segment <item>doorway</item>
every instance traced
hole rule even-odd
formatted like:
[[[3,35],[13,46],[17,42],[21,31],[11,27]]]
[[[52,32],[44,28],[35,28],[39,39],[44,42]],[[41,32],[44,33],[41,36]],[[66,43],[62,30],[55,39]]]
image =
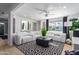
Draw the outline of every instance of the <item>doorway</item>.
[[[0,18],[0,47],[1,47],[7,44],[8,42],[8,20],[3,18]]]

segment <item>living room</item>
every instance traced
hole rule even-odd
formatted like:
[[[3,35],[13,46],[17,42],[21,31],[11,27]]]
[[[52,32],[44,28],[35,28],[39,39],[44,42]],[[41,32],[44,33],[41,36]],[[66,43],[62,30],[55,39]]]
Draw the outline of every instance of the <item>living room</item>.
[[[50,3],[51,4],[47,3],[48,4],[44,3],[46,4],[42,3],[38,4],[39,3],[34,4],[36,3],[32,4],[34,3],[24,4],[26,3],[22,4],[17,8],[14,10],[12,14],[14,15],[12,16],[14,20],[13,19],[14,24],[13,22],[14,25],[12,26],[16,29],[11,30],[14,31],[12,35],[13,35],[12,38],[13,36],[12,42],[13,40],[12,45],[14,41],[14,44],[15,42],[17,48],[22,51],[25,55],[37,55],[41,54],[46,55],[44,54],[54,55],[56,54],[61,55],[63,50],[64,44],[65,43],[71,47],[71,48],[68,48],[71,50],[66,49],[65,50],[64,53],[62,54],[65,54],[65,51],[66,51],[66,52],[73,51],[75,49],[71,49],[74,48],[75,43],[71,43],[73,42],[73,38],[75,38],[71,35],[72,36],[70,40],[69,26],[70,27],[72,26],[72,22],[70,22],[70,19],[77,18],[78,18],[78,4],[72,3],[73,4],[65,3],[67,4],[63,3],[65,4],[61,3],[52,3],[54,4]],[[42,39],[47,38],[46,40],[51,41],[50,43],[47,44],[45,46],[48,46],[48,45],[49,44],[49,46],[56,46],[54,47],[56,48],[51,47],[52,49],[52,50],[49,48],[49,50],[45,48],[44,49],[44,50],[40,50],[44,48],[39,47],[37,46],[39,45],[43,45],[42,46],[45,44],[41,44],[46,42],[44,42],[38,43],[37,39]],[[44,29],[44,33],[48,33],[46,34],[45,35],[44,38],[40,38],[38,38],[43,36],[43,34],[41,32],[43,31]],[[45,50],[48,52],[44,52],[46,53],[42,52]],[[53,53],[49,52],[47,51],[53,51],[51,52]],[[74,8],[71,7],[74,6]],[[54,41],[58,41],[56,42],[54,42]],[[51,44],[52,41],[53,41],[53,44],[52,42]],[[62,42],[64,43],[59,43]],[[34,48],[37,47],[39,48]],[[59,7],[59,11],[58,9]],[[39,44],[37,45],[35,44],[37,44]],[[36,43],[35,42],[36,40]]]
[[[1,0],[0,3],[0,58],[3,59],[53,59],[77,59],[79,58],[78,54],[79,56],[79,1],[77,0]]]
[[[16,54],[17,51],[18,54],[31,55],[72,55],[70,54],[75,55],[77,52],[77,54],[79,53],[78,49],[79,51],[78,45],[79,37],[78,39],[79,35],[78,37],[79,30],[78,32],[79,25],[78,27],[79,23],[79,13],[78,9],[79,10],[78,6],[79,4],[77,3],[15,3],[17,4],[12,4],[11,9],[10,7],[11,11],[9,11],[8,15],[7,19],[8,17],[8,38],[7,42],[11,49],[13,49],[11,50],[10,54]],[[5,47],[7,51],[7,49],[4,45],[3,47]],[[12,50],[15,50],[14,51],[12,53]],[[14,52],[15,51],[15,53],[13,53]]]

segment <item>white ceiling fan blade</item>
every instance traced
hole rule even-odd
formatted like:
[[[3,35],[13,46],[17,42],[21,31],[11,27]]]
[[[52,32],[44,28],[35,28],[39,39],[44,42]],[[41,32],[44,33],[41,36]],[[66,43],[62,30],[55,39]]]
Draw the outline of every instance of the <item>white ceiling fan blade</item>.
[[[46,10],[38,9],[40,8],[34,8],[39,11],[46,12]]]
[[[45,12],[41,11],[40,10],[39,14],[43,14]]]
[[[55,14],[51,14],[49,10],[43,10],[38,8],[34,8],[38,11],[40,11],[39,14],[44,14],[46,16],[50,15],[54,15]]]
[[[56,15],[54,14],[45,14],[45,17],[51,16],[52,15]]]
[[[56,15],[54,14],[47,14],[50,15]]]

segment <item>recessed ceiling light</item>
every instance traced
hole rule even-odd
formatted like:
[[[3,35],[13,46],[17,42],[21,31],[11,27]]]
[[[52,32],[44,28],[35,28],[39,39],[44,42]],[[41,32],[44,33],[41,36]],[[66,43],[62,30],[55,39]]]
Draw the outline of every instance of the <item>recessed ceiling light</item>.
[[[68,7],[64,6],[62,7],[65,9]]]

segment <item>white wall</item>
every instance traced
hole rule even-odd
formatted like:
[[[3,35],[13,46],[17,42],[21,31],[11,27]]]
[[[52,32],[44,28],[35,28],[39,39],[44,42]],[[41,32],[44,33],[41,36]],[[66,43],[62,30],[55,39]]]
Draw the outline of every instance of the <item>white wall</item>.
[[[12,16],[15,18],[15,33],[20,33],[21,31],[21,21],[23,20],[27,20],[28,22],[27,18],[24,18],[17,15]]]
[[[20,32],[20,27],[21,23],[20,25],[21,19],[19,16],[14,16],[15,20],[15,33]]]
[[[15,23],[16,27],[15,25],[15,31],[16,33],[20,33],[21,31],[21,22],[22,20],[26,20],[26,21],[30,22],[31,26],[30,32],[31,31],[33,31],[33,22],[38,22],[38,20],[34,20],[22,17],[18,15],[14,15],[13,17],[15,18]],[[41,24],[41,29],[42,27],[42,23],[46,21],[45,20],[41,21],[40,19],[41,22],[40,26]],[[37,28],[38,28],[38,27],[37,26]]]
[[[76,14],[68,16],[68,20],[70,20],[72,18],[78,18],[79,21],[79,13],[77,14]]]
[[[9,8],[8,12],[7,15],[8,13],[7,19],[8,17],[8,43],[11,47],[13,44],[13,33],[14,35],[13,30],[13,17],[14,17],[13,13],[14,9],[19,5],[17,4],[14,5],[10,7],[12,8]],[[18,28],[17,26],[16,30]],[[19,25],[18,24],[18,26],[19,26]]]
[[[49,25],[53,28],[56,30],[54,31],[58,31],[58,30],[62,32],[63,32],[63,17],[59,17],[57,18],[53,18],[49,19]],[[56,27],[61,27],[57,30]],[[52,29],[48,29],[51,31]]]
[[[67,20],[68,24],[68,25],[72,26],[72,22],[68,21],[73,18],[77,18],[79,21],[79,13],[77,14],[76,14],[68,16]]]

